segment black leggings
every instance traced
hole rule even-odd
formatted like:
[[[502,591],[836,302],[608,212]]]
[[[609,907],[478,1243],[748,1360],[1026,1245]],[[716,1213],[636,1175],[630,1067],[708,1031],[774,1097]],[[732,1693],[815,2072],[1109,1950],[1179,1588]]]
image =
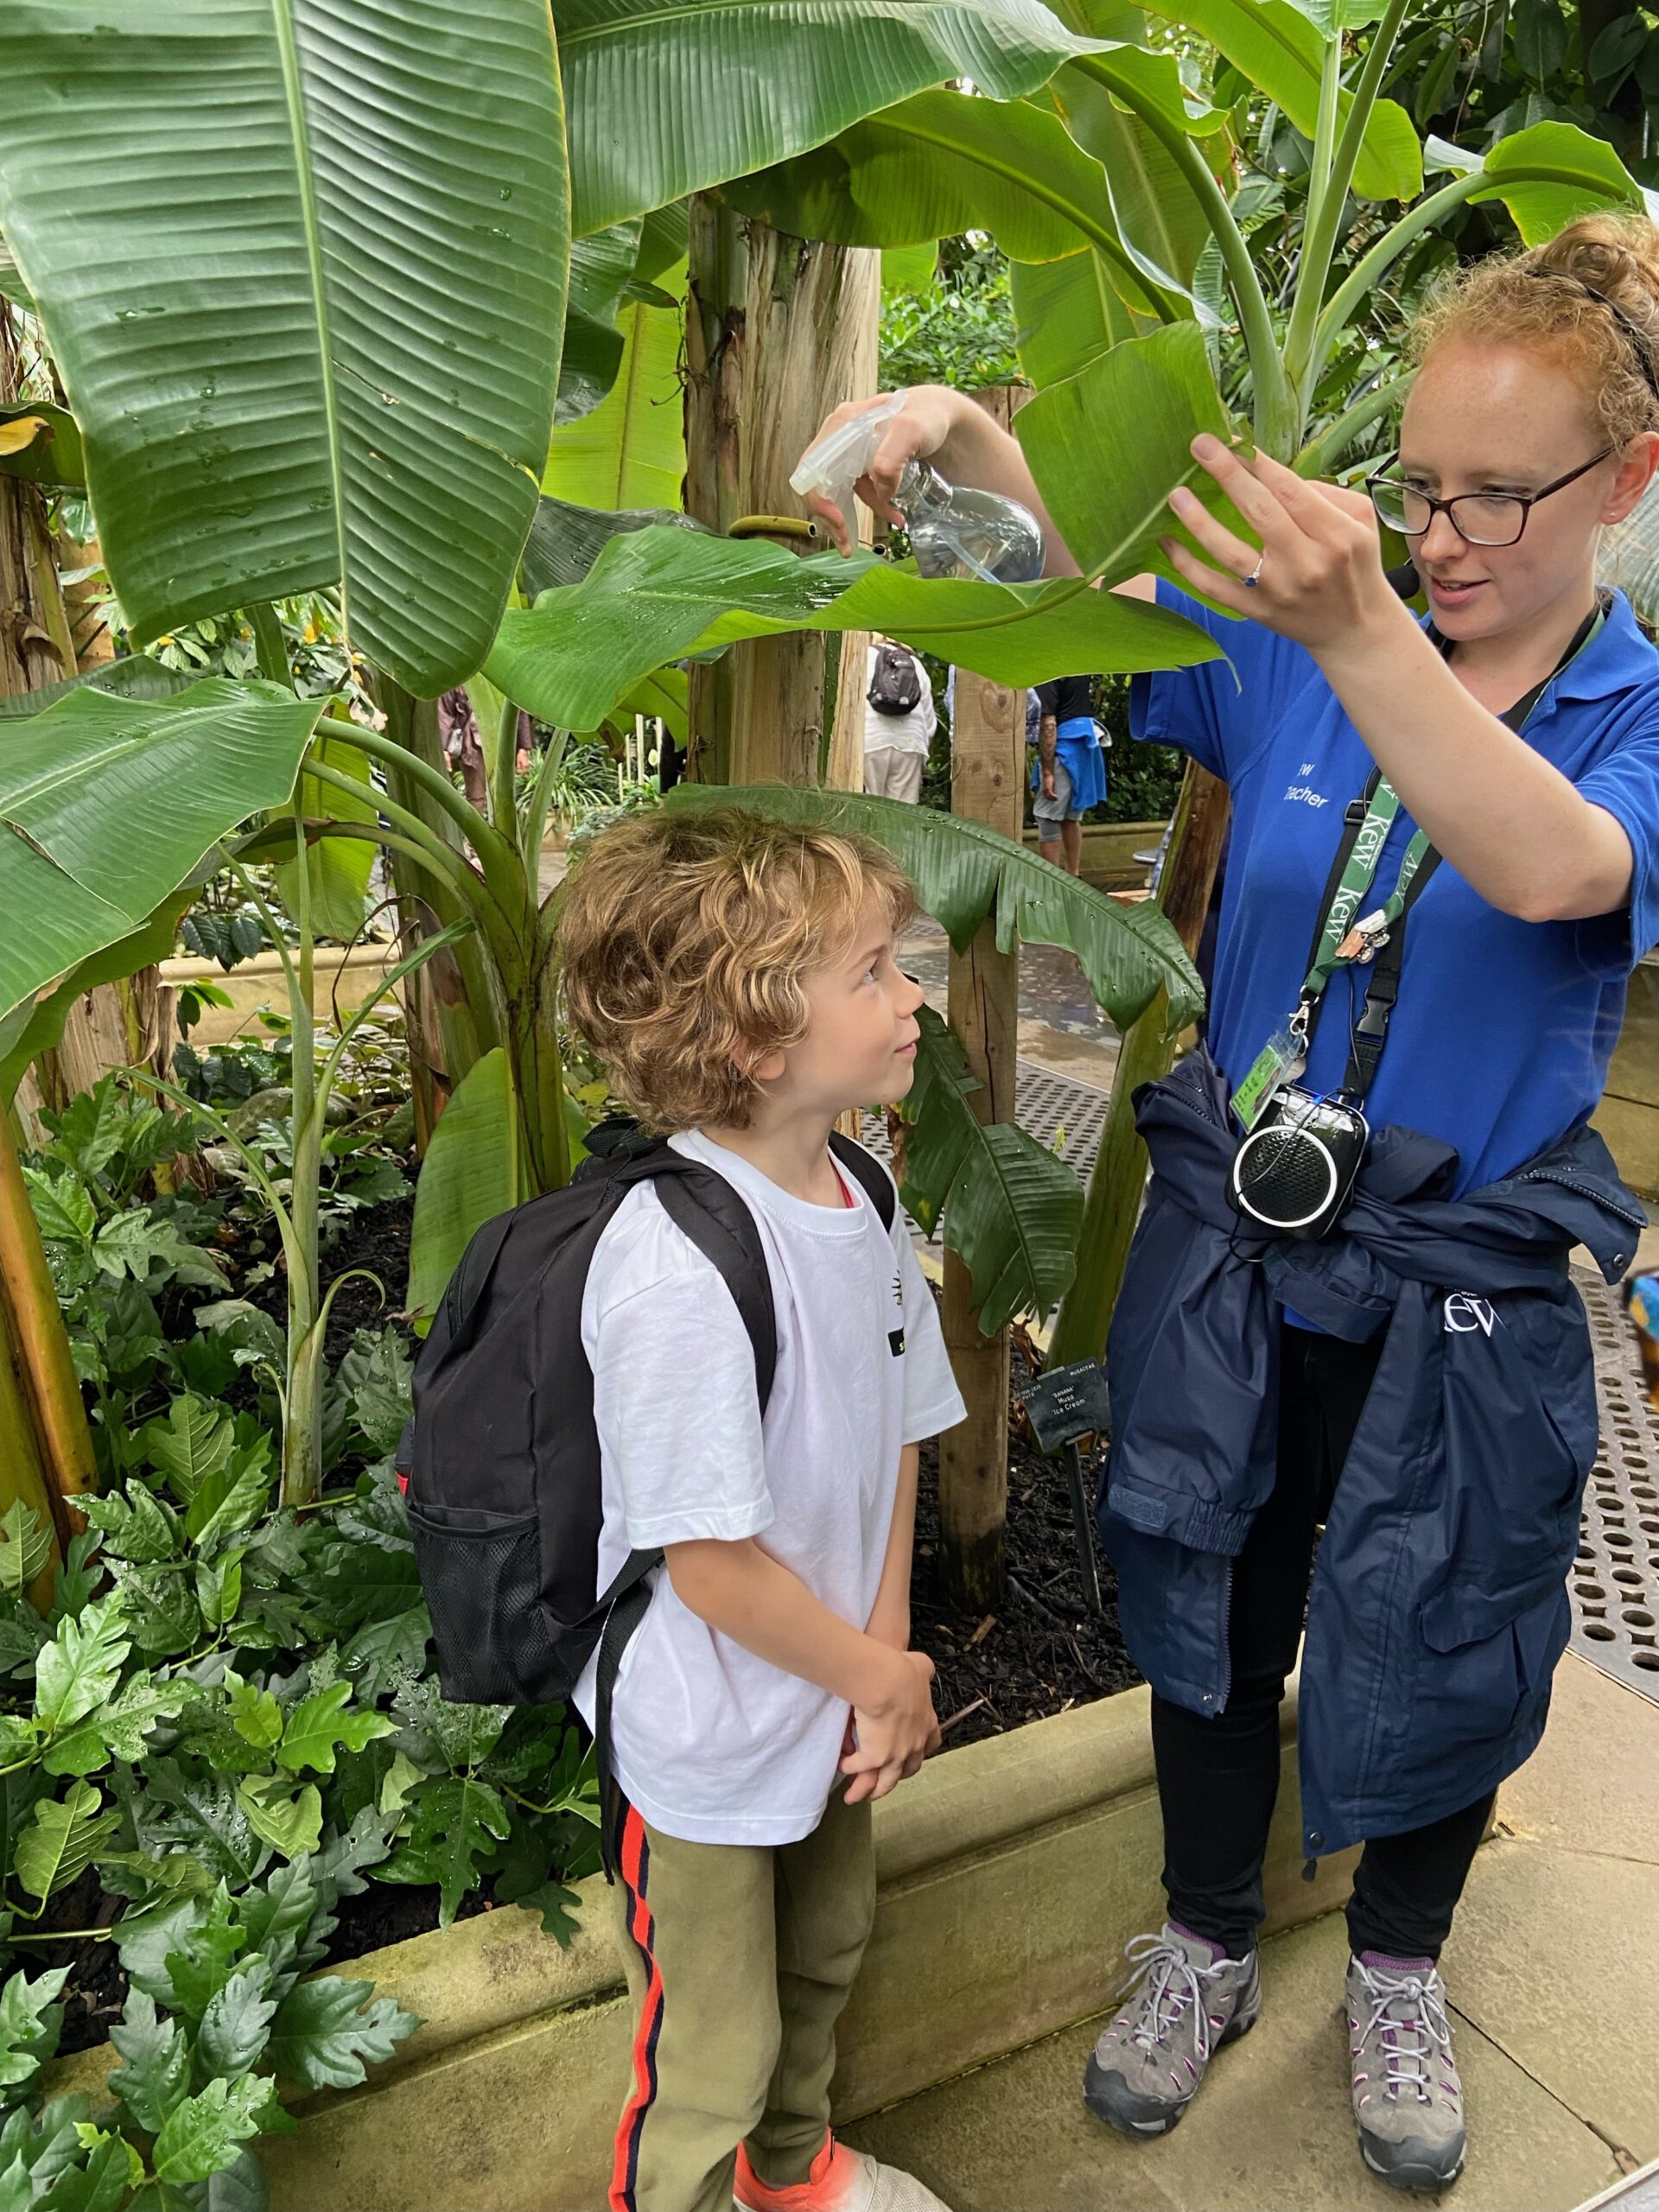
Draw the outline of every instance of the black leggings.
[[[1280,1775],[1279,1708],[1302,1632],[1316,1530],[1325,1516],[1381,1353],[1382,1337],[1359,1345],[1287,1325],[1284,1328],[1276,1484],[1235,1565],[1230,1628],[1232,1686],[1225,1712],[1208,1719],[1153,1695],[1152,1730],[1165,1834],[1165,1881],[1172,1918],[1240,1958],[1247,1954],[1263,1914],[1262,1866]],[[1493,1802],[1491,1796],[1419,1829],[1366,1843],[1347,1914],[1352,1950],[1438,1958]]]

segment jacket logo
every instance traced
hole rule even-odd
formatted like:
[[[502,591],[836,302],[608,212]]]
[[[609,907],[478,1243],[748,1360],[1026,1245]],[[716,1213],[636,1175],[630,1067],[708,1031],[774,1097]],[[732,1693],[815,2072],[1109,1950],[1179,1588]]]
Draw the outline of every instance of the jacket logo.
[[[1455,1292],[1447,1295],[1444,1302],[1444,1325],[1446,1332],[1451,1333],[1471,1333],[1478,1330],[1490,1339],[1498,1318],[1491,1302],[1465,1292]]]

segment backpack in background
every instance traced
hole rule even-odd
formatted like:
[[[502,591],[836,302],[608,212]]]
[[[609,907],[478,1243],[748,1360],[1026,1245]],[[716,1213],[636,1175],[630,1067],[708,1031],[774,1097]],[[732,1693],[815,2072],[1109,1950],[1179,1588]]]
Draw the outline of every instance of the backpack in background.
[[[598,1546],[602,1523],[601,1454],[581,1319],[587,1276],[599,1240],[629,1189],[649,1179],[671,1219],[717,1268],[730,1289],[753,1347],[760,1405],[764,1414],[776,1365],[777,1335],[769,1274],[753,1213],[727,1179],[618,1117],[588,1133],[589,1155],[570,1184],[484,1224],[459,1262],[413,1369],[414,1409],[397,1456],[445,1699],[463,1703],[535,1704],[566,1701],[609,1623],[600,1693],[601,1721],[623,1647],[645,1607],[645,1578],[663,1554],[634,1551],[607,1589],[597,1586]],[[892,1179],[869,1153],[837,1133],[830,1139],[837,1161],[863,1186],[889,1230],[897,1208]]]
[[[874,712],[887,716],[904,716],[912,712],[920,702],[922,675],[918,662],[907,649],[887,643],[876,647],[876,659],[866,701]]]

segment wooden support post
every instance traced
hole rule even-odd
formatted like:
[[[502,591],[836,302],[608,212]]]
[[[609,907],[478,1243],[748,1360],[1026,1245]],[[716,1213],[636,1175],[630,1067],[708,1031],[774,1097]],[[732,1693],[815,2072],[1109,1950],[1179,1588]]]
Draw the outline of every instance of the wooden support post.
[[[741,517],[804,517],[787,479],[825,414],[845,399],[874,394],[880,259],[875,251],[800,241],[697,195],[691,201],[687,338],[687,512],[722,533]],[[701,780],[817,786],[823,767],[826,639],[821,632],[798,632],[739,645],[718,663],[691,670],[690,773]],[[814,541],[783,533],[774,541],[799,553]]]
[[[1010,1365],[1009,1332],[1005,1327],[989,1338],[981,1333],[970,1274],[955,1253],[946,1251],[942,1319],[946,1344],[968,1410],[966,1419],[940,1438],[940,1579],[946,1598],[966,1612],[981,1615],[1000,1605],[1005,1592]],[[1024,693],[958,669],[951,738],[951,810],[1019,842],[1022,831],[1027,767]],[[1008,1122],[1016,1116],[1019,950],[998,951],[994,921],[986,921],[964,955],[949,960],[949,1020],[982,1088],[970,1100],[982,1122]],[[1004,429],[1026,395],[1022,388],[1001,387],[975,395]]]

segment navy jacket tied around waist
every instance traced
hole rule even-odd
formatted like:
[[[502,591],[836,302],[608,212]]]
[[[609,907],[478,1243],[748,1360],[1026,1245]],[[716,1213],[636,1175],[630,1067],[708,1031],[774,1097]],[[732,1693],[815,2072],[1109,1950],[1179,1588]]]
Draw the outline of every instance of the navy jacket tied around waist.
[[[1122,1621],[1132,1656],[1160,1695],[1204,1714],[1226,1708],[1230,1567],[1274,1481],[1281,1306],[1352,1342],[1387,1337],[1318,1555],[1302,1660],[1300,1735],[1305,1847],[1312,1855],[1420,1826],[1471,1803],[1525,1760],[1543,1731],[1552,1675],[1569,1632],[1565,1579],[1576,1548],[1581,1492],[1598,1447],[1598,1415],[1588,1323],[1567,1269],[1571,1246],[1585,1244],[1611,1281],[1629,1264],[1644,1218],[1597,1134],[1580,1127],[1503,1180],[1451,1199],[1457,1154],[1445,1143],[1398,1125],[1375,1130],[1352,1204],[1329,1237],[1313,1244],[1264,1236],[1232,1209],[1225,1190],[1233,1149],[1224,1080],[1203,1052],[1136,1095],[1136,1114],[1154,1171],[1109,1338],[1114,1433],[1099,1504],[1100,1532],[1119,1576]]]

